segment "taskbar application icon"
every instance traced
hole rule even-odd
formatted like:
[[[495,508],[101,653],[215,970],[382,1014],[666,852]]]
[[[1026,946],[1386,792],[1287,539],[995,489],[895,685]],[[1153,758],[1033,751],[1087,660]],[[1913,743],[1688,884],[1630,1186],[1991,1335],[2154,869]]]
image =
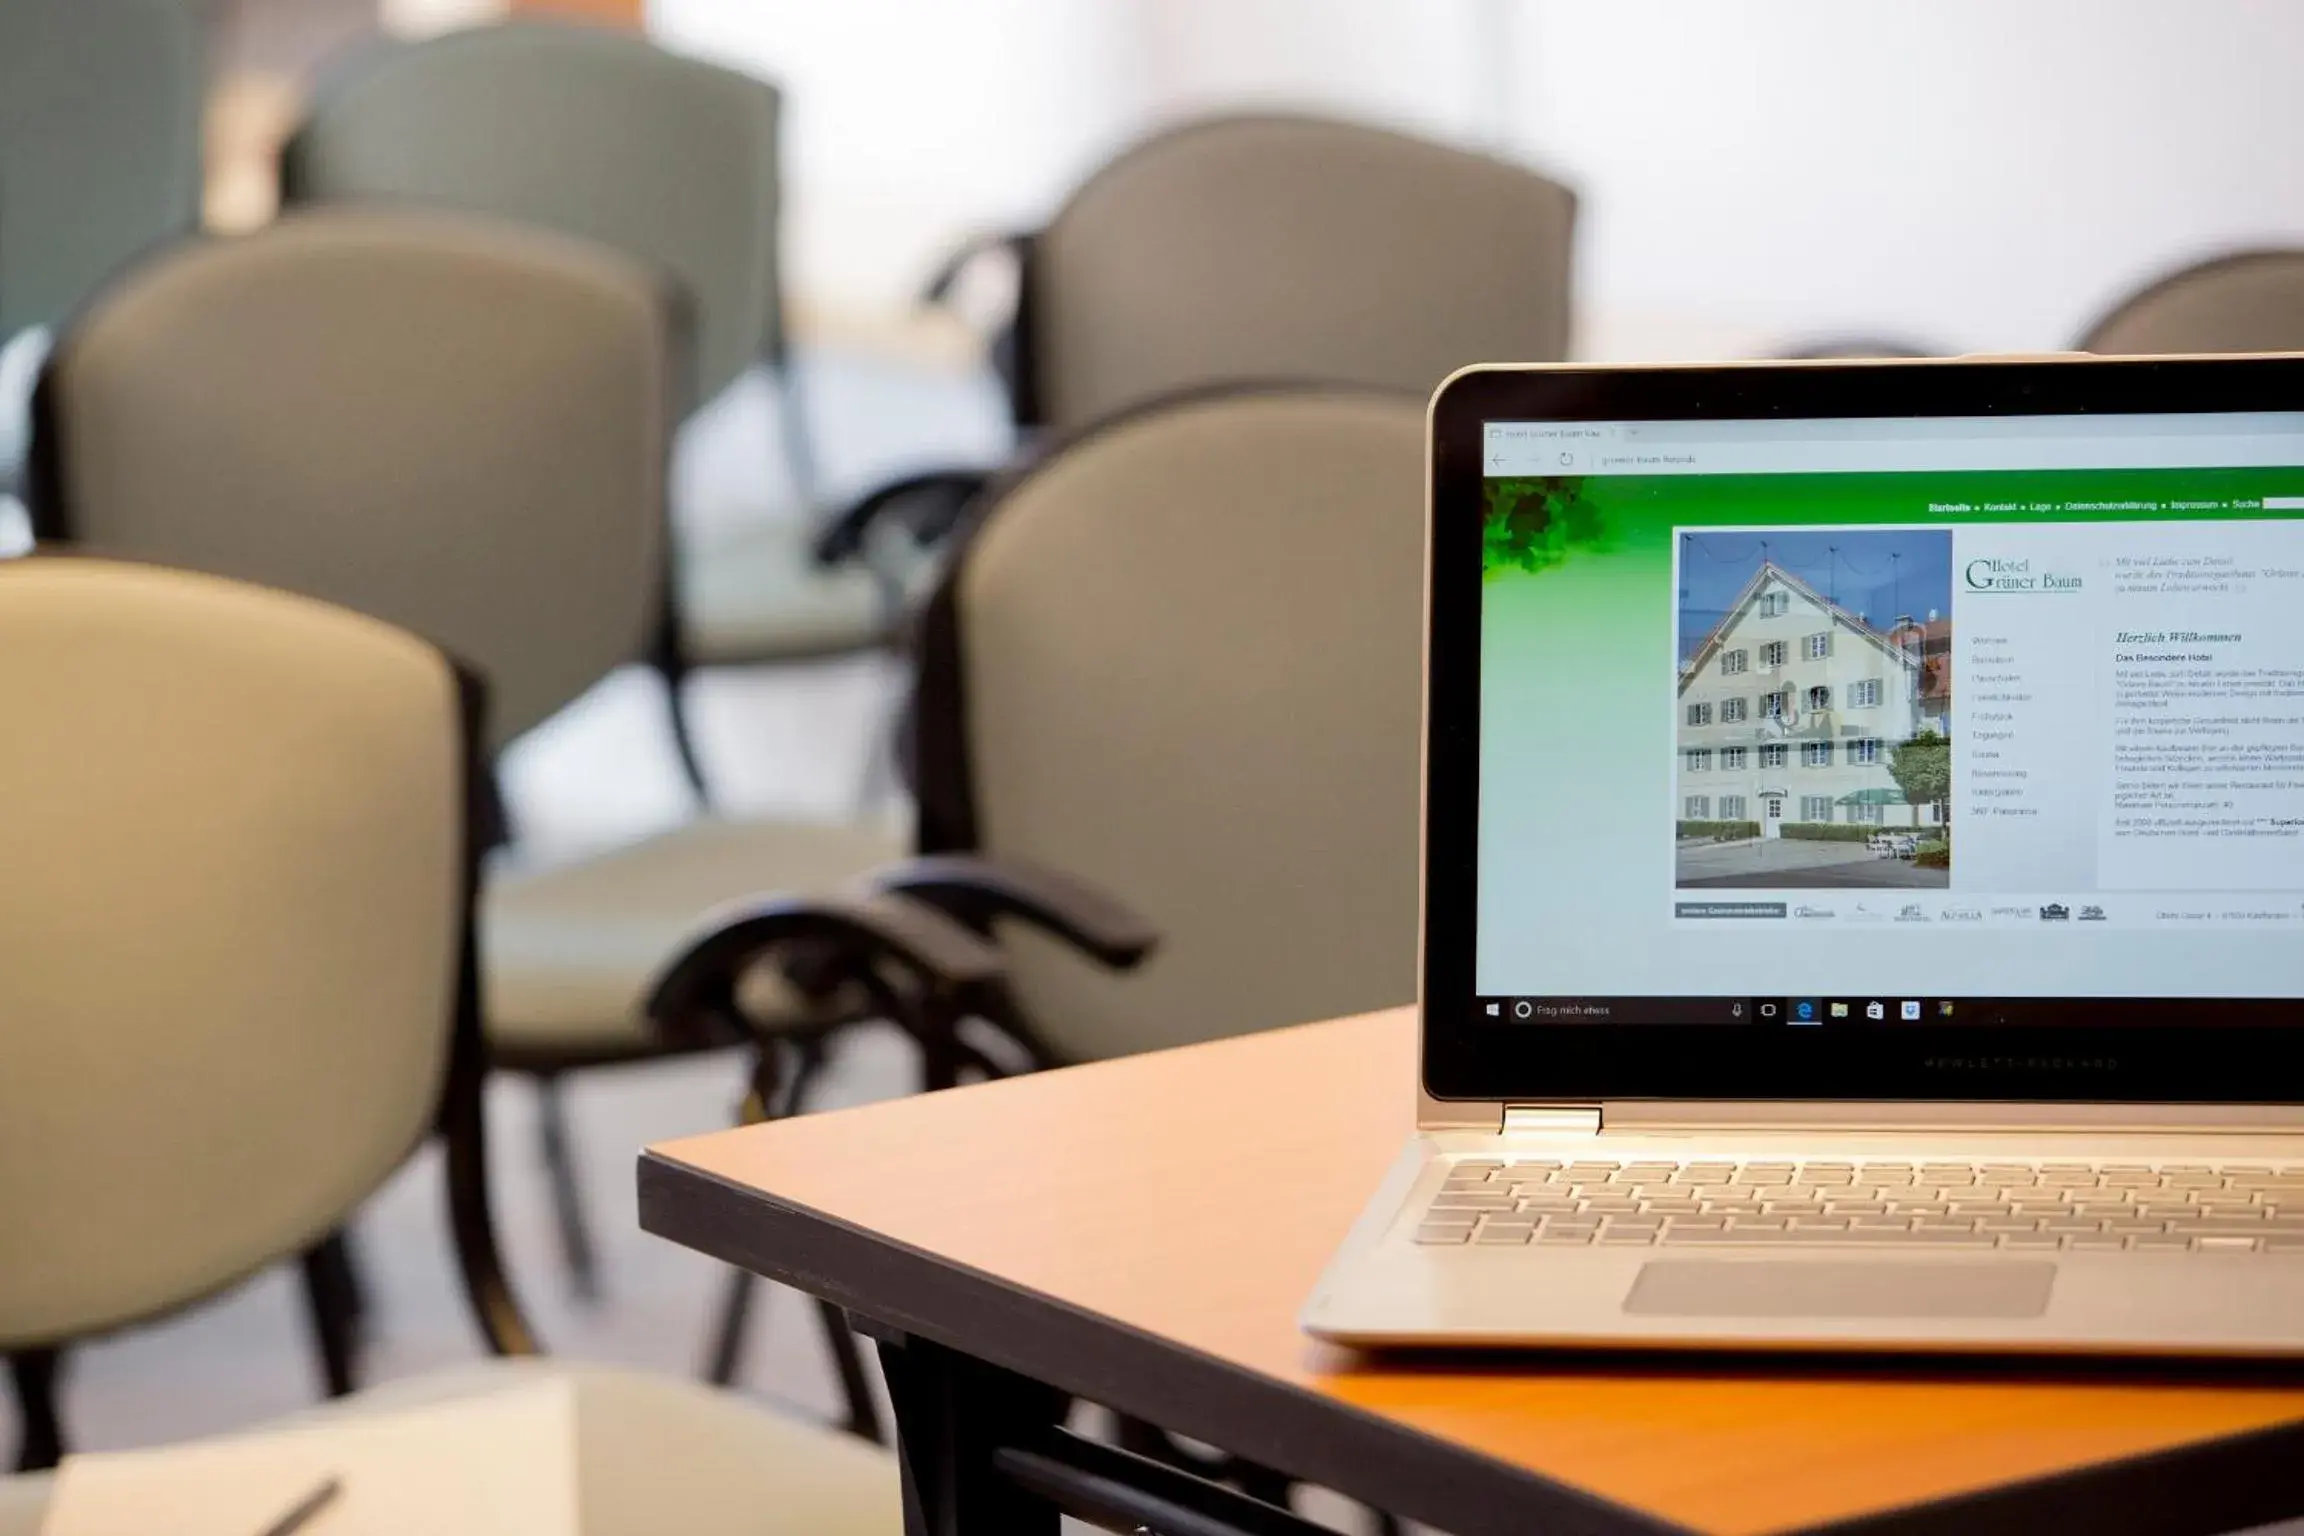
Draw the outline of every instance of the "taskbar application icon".
[[[1871,997],[1796,997],[1754,1000],[1756,1022],[1794,1027],[1862,1026],[1868,1024],[1904,1024],[1952,1021],[1960,1012],[1954,999],[1920,998],[1885,994]]]

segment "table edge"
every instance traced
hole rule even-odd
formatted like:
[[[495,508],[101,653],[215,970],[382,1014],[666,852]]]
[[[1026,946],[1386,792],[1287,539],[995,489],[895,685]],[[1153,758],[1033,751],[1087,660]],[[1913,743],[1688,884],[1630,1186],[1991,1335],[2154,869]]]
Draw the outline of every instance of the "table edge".
[[[1512,1536],[1536,1526],[1570,1536],[1690,1536],[1689,1528],[1173,1341],[647,1148],[637,1162],[641,1229],[875,1320],[1401,1515],[1465,1536]],[[1366,1472],[1404,1453],[1416,1464],[1397,1487],[1377,1486]]]
[[[639,1220],[643,1230],[924,1338],[1460,1536],[1511,1535],[1531,1528],[1596,1536],[1694,1536],[1696,1529],[1520,1467],[1212,1355],[650,1149],[638,1159]],[[2145,1508],[2154,1532],[2220,1536],[2304,1513],[2274,1502],[2279,1473],[2304,1455],[2304,1419],[2115,1458],[1906,1504],[1779,1529],[1787,1536],[1914,1536],[1956,1528],[1966,1536],[2032,1536],[2053,1522],[2092,1521],[2096,1529],[2127,1529]],[[1415,1463],[1405,1497],[1364,1480],[1373,1457],[1397,1457],[1404,1447]]]
[[[2272,1498],[2281,1475],[2304,1457],[2304,1421],[2292,1421],[2122,1457],[1955,1494],[1792,1528],[1783,1536],[1921,1536],[1955,1529],[1963,1536],[2033,1536],[2056,1523],[2080,1522],[2079,1530],[2132,1530],[2222,1536],[2304,1516],[2304,1492],[2294,1492],[2283,1505]]]

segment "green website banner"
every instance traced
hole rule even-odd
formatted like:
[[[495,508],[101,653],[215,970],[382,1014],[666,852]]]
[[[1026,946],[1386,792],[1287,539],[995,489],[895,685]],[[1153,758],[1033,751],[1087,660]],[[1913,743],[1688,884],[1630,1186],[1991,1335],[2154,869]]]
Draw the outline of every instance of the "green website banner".
[[[1693,475],[1675,476],[1498,477],[1485,481],[1485,568],[1491,579],[1540,572],[1579,552],[1669,564],[1674,526],[2106,521],[2261,516],[2264,496],[2304,497],[2304,472],[2253,467],[2130,470],[1972,471],[1933,473]]]

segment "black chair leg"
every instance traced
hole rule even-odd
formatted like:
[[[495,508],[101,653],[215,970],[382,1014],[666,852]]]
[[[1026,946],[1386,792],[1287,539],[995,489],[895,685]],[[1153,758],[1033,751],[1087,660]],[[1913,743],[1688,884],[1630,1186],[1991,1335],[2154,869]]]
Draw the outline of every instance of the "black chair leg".
[[[816,514],[820,495],[818,467],[804,384],[795,363],[786,355],[775,355],[766,360],[773,378],[778,412],[778,435],[793,494],[804,514],[812,518]]]
[[[339,1227],[332,1235],[329,1243],[346,1299],[348,1310],[363,1343],[369,1335],[368,1328],[373,1314],[371,1293],[359,1261],[359,1251],[350,1227]]]
[[[733,1267],[728,1270],[723,1300],[705,1373],[706,1380],[713,1386],[724,1388],[734,1386],[748,1340],[751,1311],[756,1297],[758,1277],[748,1270]]]
[[[702,806],[710,807],[712,797],[702,765],[689,706],[687,684],[689,669],[686,665],[658,657],[656,666],[663,684],[673,744],[682,772]]]
[[[1268,1468],[1234,1458],[1229,1467],[1230,1479],[1244,1494],[1281,1509],[1290,1509],[1293,1480]]]
[[[818,1299],[815,1318],[825,1334],[825,1350],[832,1358],[832,1368],[841,1376],[841,1397],[848,1402],[848,1416],[840,1422],[843,1429],[880,1447],[888,1443],[880,1424],[880,1401],[871,1394],[871,1372],[864,1367],[864,1345],[848,1324],[848,1314],[832,1303]],[[816,1035],[799,1041],[799,1062],[793,1071],[793,1083],[778,1109],[785,1115],[795,1115],[809,1103],[809,1091],[825,1066],[825,1041]],[[740,1271],[748,1281],[753,1277],[749,1271]]]
[[[873,1394],[861,1347],[840,1307],[819,1299],[816,1310],[827,1350],[839,1379],[846,1408],[843,1429],[875,1443],[886,1443],[877,1401]],[[791,1116],[805,1108],[806,1097],[826,1058],[826,1043],[821,1037],[805,1037],[794,1043],[796,1062],[788,1075],[781,1071],[771,1047],[763,1047],[741,1118],[748,1123]],[[707,1380],[719,1387],[733,1386],[739,1372],[748,1337],[750,1316],[760,1290],[758,1277],[743,1269],[731,1269],[706,1371]]]
[[[847,1432],[877,1444],[886,1443],[879,1413],[865,1366],[862,1345],[852,1329],[845,1311],[830,1301],[819,1299],[816,1306],[825,1341],[837,1372],[847,1406],[847,1414],[842,1426]]]
[[[16,1465],[17,1472],[40,1472],[56,1467],[65,1450],[56,1392],[61,1365],[61,1351],[53,1347],[11,1352],[8,1359],[21,1425]]]
[[[341,1230],[329,1235],[302,1255],[301,1265],[311,1326],[322,1363],[325,1389],[330,1398],[346,1397],[356,1389],[360,1333],[360,1297],[350,1252]]]
[[[1376,1536],[1402,1536],[1403,1528],[1397,1517],[1382,1511],[1371,1511],[1375,1524]]]
[[[717,1387],[733,1387],[747,1343],[751,1313],[756,1299],[758,1278],[749,1271],[733,1267],[728,1272],[723,1301],[705,1371],[705,1380]],[[739,1124],[757,1124],[773,1118],[788,1098],[777,1044],[762,1041],[755,1049],[750,1081],[737,1117]]]
[[[846,1408],[843,1429],[876,1444],[886,1444],[878,1404],[871,1387],[862,1344],[852,1329],[845,1311],[830,1301],[817,1300],[817,1315],[826,1346],[839,1379]],[[798,1042],[798,1062],[780,1112],[787,1116],[803,1111],[809,1091],[823,1067],[828,1049],[823,1037],[805,1037]]]
[[[585,1212],[576,1170],[565,1100],[557,1073],[537,1076],[539,1147],[549,1184],[556,1222],[572,1293],[578,1301],[589,1304],[599,1301],[601,1289],[598,1261]]]

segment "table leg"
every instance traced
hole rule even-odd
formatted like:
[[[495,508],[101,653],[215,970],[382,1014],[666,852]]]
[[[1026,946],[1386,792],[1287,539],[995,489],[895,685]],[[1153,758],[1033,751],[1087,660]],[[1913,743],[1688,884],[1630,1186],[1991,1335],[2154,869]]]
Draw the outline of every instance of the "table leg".
[[[1057,1536],[1060,1511],[1109,1532],[1165,1532],[1172,1536],[1327,1536],[1327,1532],[1286,1509],[1136,1452],[1086,1439],[1062,1427],[1070,1402],[1062,1392],[931,1342],[875,1329],[895,1409],[908,1536]]]
[[[1016,1485],[998,1472],[994,1457],[1001,1447],[1037,1440],[1063,1419],[1069,1399],[1052,1389],[916,1337],[881,1341],[881,1357],[896,1417],[907,1536],[1058,1536],[1060,1517],[1054,1504]]]

